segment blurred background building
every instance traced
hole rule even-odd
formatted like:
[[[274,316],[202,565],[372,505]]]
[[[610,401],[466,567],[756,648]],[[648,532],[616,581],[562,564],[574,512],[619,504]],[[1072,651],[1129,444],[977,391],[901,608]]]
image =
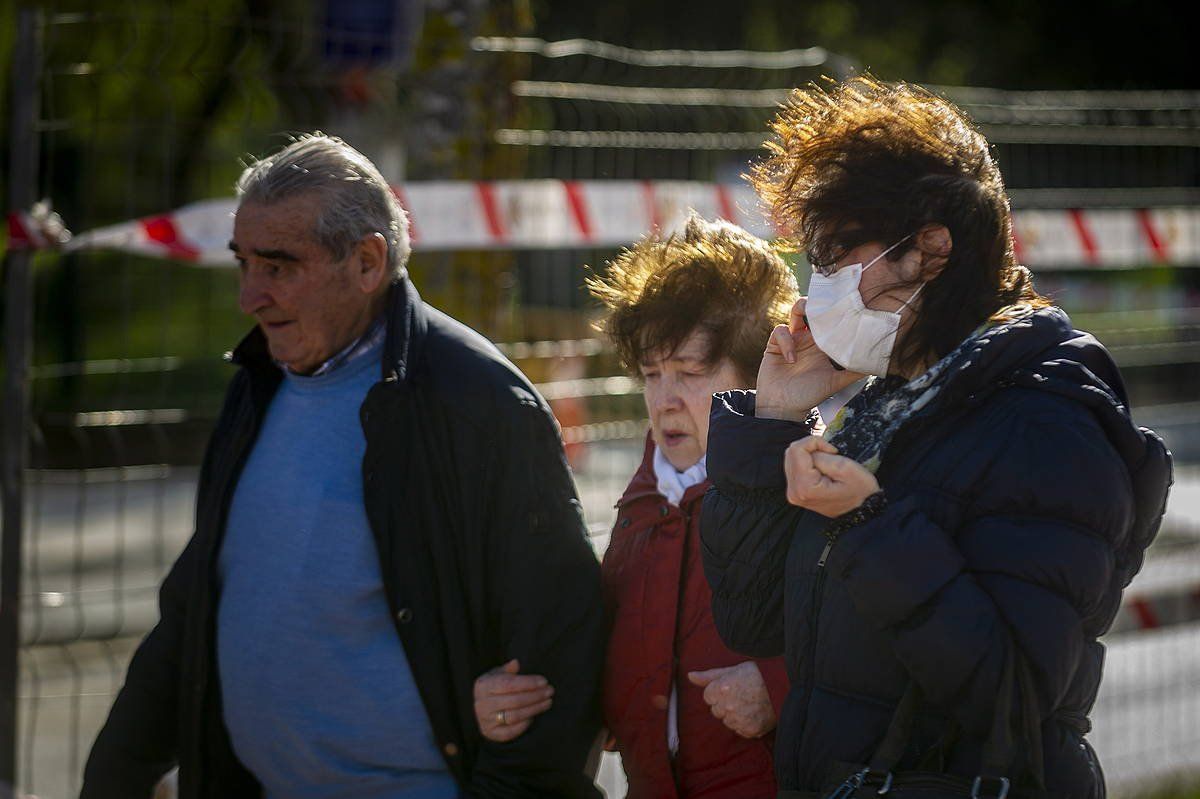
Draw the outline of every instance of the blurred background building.
[[[771,235],[739,177],[761,150],[769,117],[792,86],[862,70],[930,85],[963,106],[993,143],[1017,213],[1018,244],[1040,287],[1111,348],[1127,379],[1135,419],[1165,435],[1179,462],[1166,525],[1115,628],[1093,738],[1118,797],[1170,789],[1195,795],[1200,768],[1200,94],[1191,62],[1191,34],[1166,3],[888,3],[872,0],[590,3],[519,0],[188,0],[154,3],[58,1],[0,9],[0,69],[6,88],[3,184],[10,217],[5,292],[5,536],[0,634],[20,635],[0,671],[1,710],[16,708],[15,725],[0,711],[0,783],[15,769],[19,790],[49,799],[74,795],[88,747],[120,684],[130,652],[156,619],[156,586],[190,533],[197,463],[232,369],[221,360],[249,326],[236,310],[236,272],[197,250],[212,216],[174,213],[200,200],[228,200],[242,163],[285,144],[288,134],[318,129],[342,136],[374,160],[414,212],[413,278],[425,298],[487,334],[540,386],[559,416],[598,554],[605,546],[614,503],[637,464],[646,427],[638,385],[621,374],[613,353],[596,336],[582,283],[625,243],[655,225],[669,229],[690,206]],[[44,227],[22,214],[43,197],[76,234],[135,226],[139,238],[126,246],[20,249]],[[620,782],[608,761],[604,784],[617,796]],[[439,207],[417,200],[449,196]]]

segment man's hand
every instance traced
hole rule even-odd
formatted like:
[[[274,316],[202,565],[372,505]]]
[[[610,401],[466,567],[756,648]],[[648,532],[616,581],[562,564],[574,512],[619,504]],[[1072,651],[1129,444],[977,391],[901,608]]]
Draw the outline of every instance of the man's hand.
[[[790,312],[788,325],[778,325],[770,334],[759,370],[757,380],[756,417],[802,421],[813,408],[837,392],[861,379],[863,374],[835,369],[827,356],[817,347],[805,320],[806,298],[801,297],[794,305]]]
[[[747,661],[735,666],[688,673],[688,678],[693,684],[704,688],[703,698],[710,707],[712,714],[736,734],[745,738],[758,738],[772,731],[776,725],[776,719],[766,686],[758,667],[753,661]]]
[[[476,679],[474,686],[474,707],[478,725],[483,736],[489,740],[497,742],[511,741],[523,734],[530,726],[534,717],[551,708],[554,689],[545,678],[539,675],[519,675],[520,663],[514,658],[502,666],[485,673]]]
[[[831,518],[839,516],[860,506],[864,500],[881,489],[873,474],[854,460],[838,455],[837,448],[820,437],[808,436],[792,443],[785,452],[784,467],[787,480],[787,498],[790,503],[816,512]]]

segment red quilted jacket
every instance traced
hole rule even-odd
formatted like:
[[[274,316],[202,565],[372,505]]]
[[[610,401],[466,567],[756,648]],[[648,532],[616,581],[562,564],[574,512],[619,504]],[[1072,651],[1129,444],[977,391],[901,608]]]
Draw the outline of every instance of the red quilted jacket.
[[[735,665],[750,659],[727,648],[718,637],[711,611],[711,592],[704,576],[699,548],[699,521],[701,500],[710,483],[690,487],[676,508],[657,491],[653,465],[654,444],[648,439],[642,463],[618,505],[619,513],[602,566],[604,592],[611,621],[604,690],[605,720],[620,752],[629,783],[628,799],[772,799],[777,794],[772,759],[773,733],[759,739],[742,739],[716,719],[703,699],[703,689],[688,681],[687,672]],[[777,717],[789,686],[782,658],[756,660],[764,677]],[[668,702],[673,674],[678,694],[679,751],[673,761],[667,747]]]

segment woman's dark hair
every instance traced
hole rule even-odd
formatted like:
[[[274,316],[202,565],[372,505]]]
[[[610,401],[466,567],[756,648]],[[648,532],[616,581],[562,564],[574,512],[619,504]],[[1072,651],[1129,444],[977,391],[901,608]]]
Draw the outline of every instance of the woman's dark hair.
[[[695,330],[708,334],[707,364],[713,365],[728,357],[748,387],[753,385],[767,337],[776,325],[787,322],[789,311],[798,297],[797,281],[788,266],[769,243],[726,221],[707,221],[693,214],[688,219],[682,233],[663,238],[653,234],[641,240],[609,263],[606,275],[588,278],[587,287],[607,310],[596,326],[614,342],[624,367],[636,376],[647,356],[657,352],[673,353]]]
[[[776,138],[766,144],[771,154],[753,167],[750,178],[776,224],[801,246],[819,254],[840,250],[839,237],[853,235],[856,241],[898,242],[929,224],[944,225],[951,233],[952,250],[944,269],[923,289],[920,309],[894,356],[893,365],[906,372],[942,358],[986,320],[1005,318],[1011,305],[1043,307],[1050,303],[1035,291],[1028,270],[1016,263],[1012,242],[1011,212],[1000,174],[984,137],[958,107],[920,87],[903,83],[888,85],[864,75],[824,89],[815,85],[795,90],[771,125]],[[887,256],[895,261],[914,245],[914,236]]]

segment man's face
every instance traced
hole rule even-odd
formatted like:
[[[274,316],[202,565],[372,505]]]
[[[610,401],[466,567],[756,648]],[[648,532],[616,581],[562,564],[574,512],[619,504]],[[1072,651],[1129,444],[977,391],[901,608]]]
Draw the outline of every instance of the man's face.
[[[704,363],[709,350],[708,335],[694,330],[673,353],[648,353],[640,368],[645,383],[644,397],[650,418],[652,437],[671,465],[681,472],[697,463],[706,452],[711,396],[717,392],[745,386],[731,361],[727,358],[712,366]]]
[[[255,318],[267,339],[271,356],[299,374],[307,374],[350,343],[367,328],[373,316],[372,292],[368,291],[356,268],[360,259],[356,251],[341,261],[335,261],[329,251],[315,240],[314,232],[320,200],[312,193],[269,204],[245,203],[237,209],[231,246],[240,267],[239,309]]]

